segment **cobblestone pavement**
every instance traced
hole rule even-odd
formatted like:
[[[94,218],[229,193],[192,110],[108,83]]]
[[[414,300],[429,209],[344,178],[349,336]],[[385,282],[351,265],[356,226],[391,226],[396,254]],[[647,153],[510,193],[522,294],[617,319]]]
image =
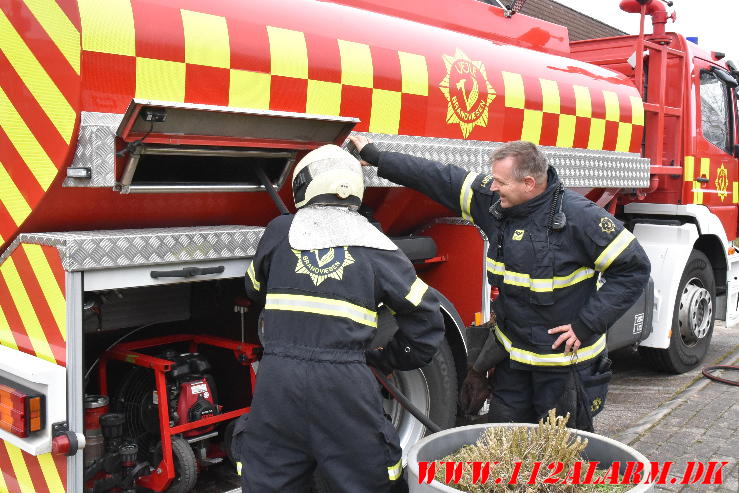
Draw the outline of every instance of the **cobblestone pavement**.
[[[653,374],[629,355],[614,355],[614,361],[626,369],[614,378],[613,404],[610,414],[604,411],[596,418],[595,431],[628,444],[643,454],[651,461],[673,462],[666,484],[656,486],[656,491],[738,493],[739,489],[739,388],[712,381],[701,376],[699,368],[687,374],[673,376]],[[704,366],[716,364],[739,365],[739,327],[726,328],[717,325],[714,343]],[[709,461],[728,462],[723,468],[723,485],[686,485],[680,484],[689,461],[698,461],[705,465]],[[723,371],[715,374],[734,381],[739,379],[739,371]],[[655,387],[662,387],[661,394],[653,394]],[[662,378],[662,386],[656,386],[658,376]]]

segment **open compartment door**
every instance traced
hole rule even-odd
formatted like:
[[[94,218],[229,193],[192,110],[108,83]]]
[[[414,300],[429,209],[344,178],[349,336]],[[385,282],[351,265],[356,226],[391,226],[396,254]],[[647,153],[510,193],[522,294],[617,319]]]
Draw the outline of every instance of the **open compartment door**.
[[[118,189],[124,193],[133,193],[255,191],[264,189],[255,168],[261,168],[274,188],[281,187],[298,153],[311,150],[325,144],[342,144],[358,121],[352,118],[156,101],[134,99],[129,106],[118,129],[120,166],[117,170]]]

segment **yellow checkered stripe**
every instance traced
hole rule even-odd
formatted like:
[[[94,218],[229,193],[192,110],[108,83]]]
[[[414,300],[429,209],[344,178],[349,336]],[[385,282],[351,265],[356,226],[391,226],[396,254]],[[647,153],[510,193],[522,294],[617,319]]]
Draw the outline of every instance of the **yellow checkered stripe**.
[[[256,278],[256,276],[254,268],[254,261],[251,261],[247,270],[247,275],[253,287],[256,291],[260,291],[261,289],[261,284]]]
[[[67,62],[70,72],[80,75],[80,33],[55,0],[23,0],[14,6],[0,7],[0,50],[25,90],[39,106],[43,114],[37,117],[47,120],[65,143],[71,142],[77,116],[76,110],[69,101],[75,101],[76,95],[63,93],[57,80],[58,76],[52,68],[65,69],[59,64]],[[25,174],[25,170],[12,169],[20,166],[27,167],[37,182],[41,191],[47,191],[62,164],[60,156],[52,158],[53,153],[45,148],[45,142],[56,137],[48,135],[37,137],[31,130],[23,116],[28,109],[23,101],[13,101],[11,87],[0,87],[0,127],[21,159],[22,164],[13,164],[0,153],[0,209],[5,209],[15,226],[21,226],[37,203],[28,200],[12,177]],[[34,31],[34,36],[59,50],[61,57],[52,64],[43,65],[34,50],[22,36],[22,29],[27,28],[30,22],[40,25],[39,33]],[[15,230],[1,230],[0,235],[0,246],[14,234]]]
[[[538,80],[541,92],[542,110],[529,109],[525,106],[527,101],[523,75],[516,73],[503,71],[502,76],[505,89],[505,108],[524,110],[524,115],[520,138],[537,144],[541,142],[544,115],[549,114],[558,116],[558,129],[556,147],[574,147],[577,117],[590,119],[590,127],[587,149],[603,150],[605,140],[606,122],[618,122],[618,131],[615,151],[629,152],[632,139],[633,126],[644,126],[644,112],[642,99],[630,95],[628,103],[631,107],[631,117],[628,121],[622,117],[621,102],[617,93],[607,90],[602,90],[605,107],[605,118],[593,118],[592,99],[592,88],[574,84],[575,106],[574,114],[563,111],[561,103],[560,84],[556,81],[542,78]]]
[[[686,156],[684,159],[684,181],[690,184],[690,192],[692,192],[692,199],[691,203],[700,204],[704,204],[704,193],[703,188],[704,184],[696,180],[697,177],[704,177],[710,180],[711,162],[710,158],[706,157]],[[738,203],[737,194],[733,192],[733,197],[734,203]],[[736,190],[736,181],[734,187],[732,191]],[[696,167],[698,172],[696,174]]]
[[[616,237],[601,253],[594,262],[595,268],[597,271],[602,272],[606,271],[610,266],[635,238],[631,232],[625,229],[623,229]]]
[[[307,313],[326,316],[343,318],[351,320],[357,323],[375,328],[377,327],[377,312],[346,301],[316,296],[269,293],[266,298],[265,309],[269,310],[288,311]]]
[[[486,257],[486,264],[487,270],[490,274],[503,277],[503,283],[526,288],[534,292],[552,292],[556,289],[561,289],[569,287],[594,277],[595,270],[585,267],[579,268],[567,275],[550,278],[533,278],[528,274],[507,270],[505,264]]]
[[[370,89],[372,104],[368,131],[397,135],[400,123],[402,94],[428,96],[428,70],[426,58],[419,54],[397,51],[401,80],[401,91],[374,88],[375,67],[369,45],[348,40],[337,39],[340,56],[341,82],[310,79],[309,74],[308,44],[304,32],[275,26],[267,26],[271,62],[269,73],[232,68],[231,62],[230,35],[225,17],[181,9],[185,47],[185,62],[150,59],[136,56],[134,19],[130,0],[79,0],[82,25],[82,45],[85,50],[136,57],[136,98],[183,102],[185,95],[186,64],[190,64],[227,69],[230,73],[229,106],[262,109],[270,109],[272,77],[277,76],[307,80],[306,113],[339,116],[342,99],[342,86],[352,86]],[[115,26],[106,21],[116,17]]]
[[[423,281],[419,278],[417,276],[409,291],[405,298],[408,301],[414,306],[418,306],[421,302],[424,295],[428,289],[428,285]]]
[[[474,222],[471,214],[471,206],[473,195],[472,184],[477,175],[473,172],[469,172],[465,178],[460,191],[460,198],[459,198],[461,214],[462,218],[471,222]]]
[[[601,335],[595,343],[591,345],[579,348],[576,353],[576,357],[573,357],[573,353],[538,353],[522,349],[514,346],[511,340],[496,326],[495,333],[497,338],[509,354],[510,359],[521,363],[536,366],[566,366],[590,360],[598,356],[606,347],[606,334]]]

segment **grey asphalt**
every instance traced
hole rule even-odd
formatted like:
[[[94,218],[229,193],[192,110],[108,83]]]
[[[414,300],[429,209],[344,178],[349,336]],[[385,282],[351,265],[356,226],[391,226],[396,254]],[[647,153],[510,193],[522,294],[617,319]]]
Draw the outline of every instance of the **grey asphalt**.
[[[610,386],[606,407],[595,419],[595,432],[616,439],[633,447],[652,461],[673,462],[667,484],[656,486],[657,491],[735,493],[739,491],[739,388],[712,381],[702,376],[701,368],[711,365],[739,365],[739,326],[727,328],[722,322],[717,322],[708,355],[700,367],[681,375],[666,374],[655,371],[634,351],[624,350],[611,354],[614,363],[614,376]],[[725,461],[729,463],[723,467],[723,485],[679,485],[688,461]],[[739,371],[723,371],[716,375],[735,380],[739,379]]]

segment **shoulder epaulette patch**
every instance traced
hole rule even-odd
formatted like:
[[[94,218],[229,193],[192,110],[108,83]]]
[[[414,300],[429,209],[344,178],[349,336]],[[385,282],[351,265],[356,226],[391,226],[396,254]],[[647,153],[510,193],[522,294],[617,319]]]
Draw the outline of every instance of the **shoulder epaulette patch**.
[[[616,228],[615,224],[610,218],[606,217],[602,217],[600,220],[599,225],[602,232],[610,234],[611,233],[615,232]]]

